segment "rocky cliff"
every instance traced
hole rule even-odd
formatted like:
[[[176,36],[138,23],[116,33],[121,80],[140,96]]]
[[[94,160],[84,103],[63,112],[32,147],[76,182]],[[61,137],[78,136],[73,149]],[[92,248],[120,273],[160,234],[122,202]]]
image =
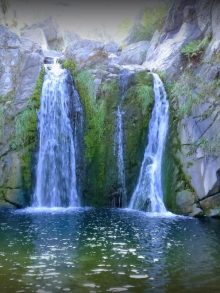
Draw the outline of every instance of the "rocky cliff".
[[[219,126],[220,120],[219,109],[220,41],[219,35],[220,27],[220,5],[219,1],[176,1],[171,8],[162,33],[156,33],[150,45],[145,63],[148,67],[161,72],[164,76],[170,96],[170,102],[172,107],[170,140],[167,149],[170,166],[173,159],[176,174],[171,167],[169,175],[165,173],[165,177],[172,176],[176,181],[172,188],[168,188],[166,197],[175,190],[176,197],[177,211],[187,214],[201,213],[200,207],[206,215],[218,215],[219,211],[219,162]],[[173,204],[175,195],[172,197]]]
[[[20,38],[3,26],[0,26],[0,58],[1,62],[0,75],[0,162],[0,200],[5,206],[9,206],[13,205],[17,207],[27,204],[26,192],[30,191],[30,187],[27,181],[28,173],[31,172],[31,163],[26,160],[30,159],[27,155],[28,149],[33,142],[32,134],[36,132],[36,112],[34,108],[34,102],[30,97],[37,98],[33,95],[43,62],[43,56],[41,48],[36,44],[29,40],[24,38]],[[30,127],[32,121],[34,129]]]
[[[170,210],[181,214],[198,216],[203,215],[218,216],[220,212],[220,143],[219,132],[220,116],[219,93],[220,59],[220,18],[220,4],[218,0],[206,1],[179,0],[172,4],[162,29],[162,24],[151,26],[150,33],[142,34],[144,27],[139,25],[132,29],[131,34],[127,39],[128,44],[122,48],[114,42],[106,44],[100,42],[82,39],[75,33],[60,33],[52,19],[24,29],[19,37],[4,27],[0,27],[0,54],[1,58],[0,83],[1,104],[0,115],[0,194],[2,202],[19,207],[27,204],[30,199],[30,192],[33,185],[31,174],[34,163],[34,151],[36,147],[36,125],[40,94],[43,78],[43,71],[40,75],[44,57],[59,54],[64,65],[70,71],[84,107],[85,122],[83,146],[82,146],[85,168],[82,172],[84,201],[86,205],[105,206],[119,206],[120,188],[117,178],[117,168],[114,150],[114,144],[116,111],[123,95],[122,107],[124,118],[124,142],[126,182],[129,198],[136,182],[146,142],[148,124],[153,102],[152,80],[146,69],[156,70],[165,82],[170,102],[170,128],[165,151],[163,181],[166,204]],[[122,95],[120,81],[125,65],[133,64],[129,79]],[[59,53],[52,51],[46,52],[44,48],[63,50]],[[132,39],[134,32],[140,37]]]

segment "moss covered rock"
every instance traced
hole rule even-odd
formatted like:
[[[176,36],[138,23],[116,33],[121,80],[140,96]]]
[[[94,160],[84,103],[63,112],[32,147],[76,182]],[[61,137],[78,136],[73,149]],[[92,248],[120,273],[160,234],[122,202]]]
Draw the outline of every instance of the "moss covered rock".
[[[153,93],[153,80],[151,75],[145,71],[133,73],[127,85],[122,94],[120,87],[120,71],[116,68],[112,68],[107,71],[86,69],[78,70],[74,62],[68,59],[64,63],[64,67],[70,70],[72,74],[76,88],[79,93],[84,110],[84,120],[85,124],[84,131],[84,146],[85,168],[84,201],[84,205],[101,206],[105,206],[110,207],[118,204],[119,189],[117,159],[115,152],[116,116],[117,107],[121,103],[123,114],[125,169],[125,173],[128,196],[130,198],[136,183],[147,140],[147,131],[153,105],[154,98]]]

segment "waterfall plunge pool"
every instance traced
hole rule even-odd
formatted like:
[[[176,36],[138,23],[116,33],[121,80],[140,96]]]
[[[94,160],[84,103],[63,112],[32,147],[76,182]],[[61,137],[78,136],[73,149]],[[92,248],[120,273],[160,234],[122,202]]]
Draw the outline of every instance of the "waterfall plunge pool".
[[[206,292],[220,292],[220,222],[213,219],[194,219],[182,217],[153,217],[137,211],[114,209],[89,209],[77,208],[75,209],[67,209],[8,211],[0,211],[0,279],[1,293],[10,292],[36,292],[40,293],[59,292],[74,292],[78,293],[95,292]]]

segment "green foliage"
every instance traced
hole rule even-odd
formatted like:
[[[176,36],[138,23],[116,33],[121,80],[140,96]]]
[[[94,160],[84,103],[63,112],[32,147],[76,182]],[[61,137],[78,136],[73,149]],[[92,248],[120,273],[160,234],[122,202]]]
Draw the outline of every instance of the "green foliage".
[[[67,59],[68,60],[64,60],[64,62],[62,64],[65,69],[69,70],[73,78],[74,78],[77,72],[77,66],[75,62],[73,60]]]
[[[37,111],[40,106],[40,100],[43,82],[45,73],[44,69],[42,69],[39,76],[35,89],[32,95],[29,99],[28,104],[25,110],[18,115],[15,121],[15,137],[11,145],[12,148],[21,151],[21,158],[22,172],[23,186],[24,190],[29,190],[31,186],[31,167],[32,155],[34,150],[36,146],[37,130]]]
[[[210,41],[210,36],[206,36],[203,40],[195,40],[187,44],[182,48],[181,53],[185,56],[190,60],[194,59],[201,56],[204,52],[208,45]]]
[[[84,149],[84,154],[86,166],[85,185],[84,195],[85,199],[85,205],[102,206],[110,206],[112,199],[118,191],[118,177],[116,159],[114,152],[114,139],[116,127],[116,113],[117,107],[120,101],[118,79],[107,80],[102,83],[96,93],[93,75],[87,70],[82,70],[78,71],[72,61],[64,62],[64,67],[71,70],[76,88],[80,96],[84,111],[85,118]],[[133,189],[135,182],[143,156],[147,135],[147,129],[151,114],[154,99],[152,87],[153,80],[152,75],[145,72],[135,73],[128,89],[125,94],[124,102],[123,103],[125,136],[126,160],[126,167],[128,175],[129,193]]]
[[[36,142],[37,122],[37,110],[39,109],[40,105],[40,99],[43,82],[45,72],[42,70],[41,72],[38,80],[33,94],[30,98],[27,105],[26,109],[17,116],[15,122],[15,138],[13,142],[13,148],[18,149],[18,148],[22,148]]]
[[[126,182],[128,194],[131,194],[135,186],[136,182],[138,176],[146,145],[147,141],[148,127],[154,102],[153,85],[153,80],[152,75],[145,72],[135,73],[134,79],[131,83],[131,85],[126,92],[125,97],[123,104],[124,118],[125,156],[125,163],[127,182]]]
[[[182,118],[190,115],[192,111],[194,106],[198,104],[201,100],[201,96],[195,91],[195,87],[197,82],[196,78],[192,75],[192,73],[188,71],[181,75],[180,79],[176,82],[173,85],[173,87],[171,93],[174,98],[179,102],[177,113],[179,118]]]
[[[171,1],[166,1],[162,2],[156,2],[152,3],[152,2],[146,3],[146,7],[143,13],[139,22],[139,23],[135,24],[133,28],[130,36],[131,42],[136,42],[144,40],[150,40],[152,37],[154,32],[161,29],[164,23],[170,4]]]
[[[81,101],[84,107],[86,116],[86,131],[85,135],[86,155],[86,160],[91,161],[95,154],[97,150],[98,145],[101,141],[103,133],[104,107],[103,102],[96,101],[96,95],[93,77],[89,72],[85,70],[76,75],[75,80],[76,87],[78,91],[81,98]]]
[[[185,173],[180,158],[181,148],[181,144],[178,131],[178,124],[182,116],[180,114],[183,110],[178,111],[178,105],[177,101],[178,99],[176,93],[181,94],[185,93],[185,88],[181,88],[181,84],[178,84],[178,80],[177,82],[171,83],[166,82],[165,86],[168,96],[170,103],[170,107],[169,130],[167,140],[165,147],[162,170],[163,178],[162,178],[165,202],[168,209],[174,212],[178,212],[176,202],[176,195],[178,191],[185,190],[189,190],[193,191],[190,181],[190,179]],[[184,105],[179,107],[186,107]]]

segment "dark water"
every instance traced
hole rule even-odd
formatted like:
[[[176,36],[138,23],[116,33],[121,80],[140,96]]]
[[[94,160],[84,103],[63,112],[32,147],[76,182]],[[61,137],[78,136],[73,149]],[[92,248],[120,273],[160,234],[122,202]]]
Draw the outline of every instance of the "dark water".
[[[120,210],[98,210],[94,209],[80,210],[51,213],[34,213],[0,212],[0,292],[36,292],[40,293],[51,292],[147,292],[220,292],[220,220],[201,220],[182,218],[164,218],[148,217],[142,213]]]

